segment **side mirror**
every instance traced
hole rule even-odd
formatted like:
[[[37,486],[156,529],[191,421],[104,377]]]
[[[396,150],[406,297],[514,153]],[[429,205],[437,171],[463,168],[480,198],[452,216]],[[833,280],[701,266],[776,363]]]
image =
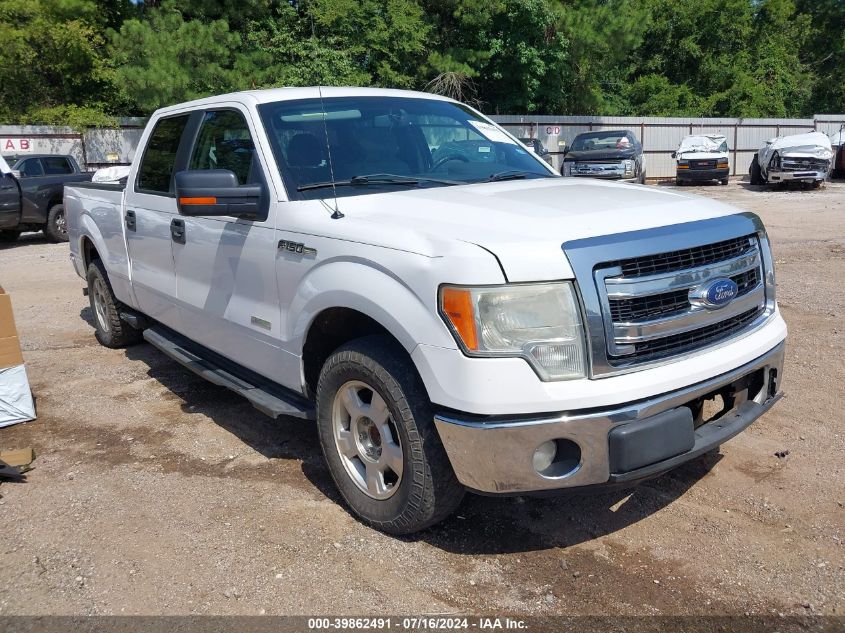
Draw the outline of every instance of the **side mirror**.
[[[677,157],[677,153],[678,152],[674,151],[671,153],[671,157],[674,159],[678,158]]]
[[[188,216],[223,216],[246,217],[254,219],[266,219],[266,205],[262,205],[265,190],[260,184],[248,185],[239,185],[236,175],[231,170],[218,169],[216,170],[190,170],[176,173],[175,182],[177,205],[180,214]]]

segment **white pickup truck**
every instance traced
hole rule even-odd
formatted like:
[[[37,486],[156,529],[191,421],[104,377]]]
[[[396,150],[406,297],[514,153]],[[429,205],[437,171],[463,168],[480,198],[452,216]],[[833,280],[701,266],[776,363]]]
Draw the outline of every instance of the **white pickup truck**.
[[[454,511],[466,490],[488,494],[519,494],[632,485],[717,448],[768,410],[779,399],[786,327],[777,308],[772,253],[760,219],[720,203],[660,188],[561,177],[508,133],[469,106],[430,94],[378,89],[290,88],[225,95],[161,109],[148,122],[126,184],[77,184],[64,190],[72,263],[87,285],[98,341],[119,347],[144,339],[210,381],[237,391],[267,415],[316,419],[326,464],[351,511],[376,528],[398,534],[426,528]]]

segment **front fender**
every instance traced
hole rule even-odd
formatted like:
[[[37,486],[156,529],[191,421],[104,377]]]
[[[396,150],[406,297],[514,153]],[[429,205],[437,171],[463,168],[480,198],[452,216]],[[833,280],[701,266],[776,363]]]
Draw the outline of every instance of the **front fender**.
[[[355,310],[375,320],[394,336],[410,354],[419,343],[457,349],[454,339],[437,313],[436,304],[437,285],[414,290],[392,272],[382,268],[374,267],[373,262],[345,261],[329,262],[320,265],[303,278],[291,303],[286,333],[292,349],[299,353],[302,349],[307,332],[317,315],[329,308],[347,308]]]

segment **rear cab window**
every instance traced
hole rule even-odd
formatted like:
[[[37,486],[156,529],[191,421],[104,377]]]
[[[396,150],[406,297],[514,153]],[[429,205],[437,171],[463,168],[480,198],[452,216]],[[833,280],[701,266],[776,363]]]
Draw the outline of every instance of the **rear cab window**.
[[[160,119],[156,124],[147,144],[139,167],[136,186],[138,192],[172,196],[174,189],[173,177],[177,154],[182,136],[189,119],[189,114]]]
[[[70,174],[75,171],[66,157],[46,157],[41,159],[44,170],[45,173],[49,175]]]

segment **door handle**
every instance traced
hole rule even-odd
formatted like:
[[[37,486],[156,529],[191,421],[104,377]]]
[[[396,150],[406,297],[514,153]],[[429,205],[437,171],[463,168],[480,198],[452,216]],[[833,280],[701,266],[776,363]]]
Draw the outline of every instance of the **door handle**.
[[[136,216],[134,211],[128,210],[125,215],[125,225],[128,230],[132,231],[136,231]]]
[[[172,219],[170,227],[172,240],[177,243],[184,244],[186,243],[186,233],[184,221],[183,219]]]

